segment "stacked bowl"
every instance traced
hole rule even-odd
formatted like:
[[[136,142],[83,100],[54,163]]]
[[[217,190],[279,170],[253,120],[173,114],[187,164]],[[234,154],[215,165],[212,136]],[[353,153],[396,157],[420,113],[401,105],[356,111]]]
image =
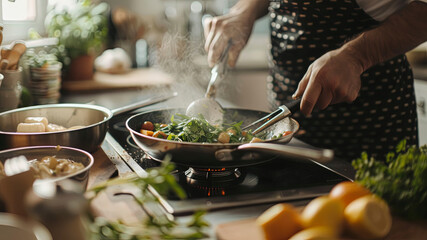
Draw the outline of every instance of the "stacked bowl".
[[[61,79],[61,74],[62,64],[59,62],[52,64],[45,64],[41,67],[37,68],[33,67],[30,68],[30,79],[28,85],[29,89],[32,94],[35,104],[43,104],[58,103],[60,97]]]

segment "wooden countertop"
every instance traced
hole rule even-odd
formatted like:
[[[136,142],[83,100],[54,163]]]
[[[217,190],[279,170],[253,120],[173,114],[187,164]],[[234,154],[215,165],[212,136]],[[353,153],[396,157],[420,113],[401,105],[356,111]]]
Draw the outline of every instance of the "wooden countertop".
[[[167,86],[173,83],[173,77],[155,68],[138,68],[136,69],[132,69],[128,72],[121,74],[111,74],[100,72],[95,72],[93,78],[94,79],[82,80],[68,80],[62,81],[62,90],[70,92],[95,91],[105,90],[124,89],[149,88],[152,87]]]
[[[262,231],[256,223],[255,220],[257,218],[252,218],[221,224],[216,228],[216,235],[219,240],[232,240],[236,239],[255,240],[264,240],[263,236]],[[410,222],[393,216],[393,223],[392,228],[390,232],[387,237],[383,238],[385,240],[411,240],[426,239],[427,233],[427,221]],[[357,238],[353,238],[348,234],[344,234],[344,236],[340,239],[345,240],[357,240]],[[302,210],[302,206],[298,209]]]
[[[112,221],[120,220],[126,223],[134,223],[142,220],[146,215],[142,208],[137,204],[134,201],[133,197],[129,195],[117,195],[117,193],[122,192],[124,188],[118,187],[113,187],[98,195],[91,203],[91,208],[94,214],[105,218]],[[119,175],[117,168],[109,158],[102,148],[92,154],[95,160],[90,172],[87,190],[94,186],[111,178]],[[120,174],[125,174],[125,172],[121,172]]]

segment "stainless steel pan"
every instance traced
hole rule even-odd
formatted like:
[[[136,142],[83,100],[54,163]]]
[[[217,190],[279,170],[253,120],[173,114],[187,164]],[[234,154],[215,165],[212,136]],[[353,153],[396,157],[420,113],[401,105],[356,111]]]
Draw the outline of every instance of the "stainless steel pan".
[[[28,146],[47,145],[57,145],[73,147],[92,152],[96,151],[104,139],[108,128],[108,122],[113,116],[159,102],[166,100],[176,95],[176,92],[173,95],[150,98],[124,107],[112,110],[101,106],[85,104],[55,104],[41,105],[22,108],[0,113],[0,149],[5,149]],[[85,126],[79,129],[54,132],[32,133],[16,133],[17,125],[25,120],[26,117],[47,117],[49,122],[57,124],[68,128],[74,126]]]
[[[202,143],[180,142],[167,140],[144,135],[139,132],[144,121],[150,121],[154,123],[169,123],[172,115],[178,113],[185,113],[185,109],[167,109],[140,113],[129,118],[126,123],[126,126],[130,132],[133,139],[140,148],[153,158],[157,160],[162,160],[168,153],[172,154],[172,161],[178,164],[198,168],[221,168],[245,166],[262,163],[271,159],[279,155],[295,158],[308,158],[318,161],[327,161],[332,159],[333,155],[330,150],[301,148],[286,145],[292,138],[299,128],[298,122],[291,118],[285,118],[266,130],[268,139],[285,131],[291,131],[294,133],[281,138],[267,140],[260,144],[255,143],[251,144],[245,144],[233,143],[229,144],[213,143]],[[264,116],[268,113],[253,110],[235,109],[226,109],[224,119],[229,122],[238,122],[243,121],[243,126],[252,122]]]

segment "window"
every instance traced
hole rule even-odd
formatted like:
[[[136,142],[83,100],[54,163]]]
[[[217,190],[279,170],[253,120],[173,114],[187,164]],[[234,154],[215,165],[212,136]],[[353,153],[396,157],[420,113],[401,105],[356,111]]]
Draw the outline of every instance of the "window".
[[[3,25],[3,44],[7,44],[15,40],[24,40],[28,39],[28,32],[31,27],[41,34],[45,34],[44,21],[46,14],[47,0],[1,0],[0,9],[0,19]]]
[[[3,0],[2,3],[2,20],[5,21],[32,21],[36,20],[36,0],[30,0],[22,1],[24,0],[13,1],[9,1]]]

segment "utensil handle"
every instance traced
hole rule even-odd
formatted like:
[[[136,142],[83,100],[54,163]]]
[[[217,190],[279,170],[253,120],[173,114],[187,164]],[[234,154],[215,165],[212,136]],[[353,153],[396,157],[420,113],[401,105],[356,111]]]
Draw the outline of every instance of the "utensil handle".
[[[118,108],[112,110],[113,115],[116,116],[120,114],[124,113],[143,107],[148,106],[153,104],[162,102],[177,96],[179,94],[176,92],[175,91],[172,95],[156,97],[152,97],[139,102],[122,107]]]
[[[287,157],[302,159],[310,159],[320,163],[325,163],[333,160],[334,153],[333,150],[327,149],[317,149],[298,147],[287,145],[267,143],[249,143],[238,146],[238,150],[253,150],[268,153],[272,153]]]
[[[209,82],[207,90],[205,94],[205,97],[210,97],[211,99],[215,95],[216,85],[223,79],[227,72],[228,68],[227,69],[228,57],[228,52],[232,45],[232,39],[229,39],[229,40],[226,47],[222,53],[219,59],[217,64],[212,68],[211,74],[211,78]]]
[[[292,114],[293,114],[298,111],[300,111],[301,98],[285,103],[284,105],[288,108],[291,113]]]

